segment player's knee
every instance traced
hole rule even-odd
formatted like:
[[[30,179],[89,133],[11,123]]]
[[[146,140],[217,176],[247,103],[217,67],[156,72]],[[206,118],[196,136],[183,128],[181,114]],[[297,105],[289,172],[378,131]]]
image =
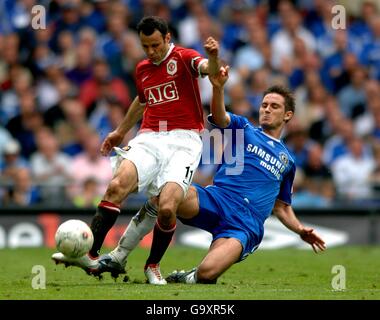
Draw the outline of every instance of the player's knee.
[[[175,210],[173,207],[169,206],[160,206],[159,210],[158,211],[158,219],[161,226],[166,229],[172,227],[176,220],[175,211]]]
[[[213,268],[205,268],[199,267],[197,271],[197,282],[199,283],[203,283],[207,284],[208,283],[213,284],[211,283],[216,283],[218,277],[219,277],[219,271]]]
[[[113,178],[109,184],[104,198],[109,201],[117,203],[122,201],[128,195],[130,191],[130,187],[125,183],[118,178]]]

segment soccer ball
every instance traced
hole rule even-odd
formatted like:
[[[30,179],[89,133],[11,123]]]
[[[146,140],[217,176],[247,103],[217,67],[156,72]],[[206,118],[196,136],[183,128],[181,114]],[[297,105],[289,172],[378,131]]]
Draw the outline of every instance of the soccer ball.
[[[66,256],[73,258],[77,258],[82,256],[86,254],[91,248],[93,244],[94,239],[93,234],[90,228],[85,222],[81,220],[72,219],[62,223],[58,228],[55,235],[56,246],[59,252],[60,252]]]

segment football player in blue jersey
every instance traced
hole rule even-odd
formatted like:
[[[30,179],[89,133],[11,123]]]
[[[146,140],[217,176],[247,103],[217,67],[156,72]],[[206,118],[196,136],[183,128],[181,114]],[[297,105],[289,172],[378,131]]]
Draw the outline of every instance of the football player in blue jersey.
[[[185,224],[203,229],[212,233],[212,242],[207,254],[197,267],[189,271],[175,271],[165,280],[160,273],[146,275],[150,284],[165,284],[169,282],[198,283],[215,283],[218,277],[234,264],[242,260],[257,249],[263,238],[265,221],[273,212],[285,226],[300,236],[302,240],[310,244],[315,252],[326,250],[325,243],[313,229],[306,227],[298,220],[291,206],[292,187],[296,169],[295,162],[286,147],[280,139],[283,128],[292,117],[295,110],[295,103],[292,94],[283,86],[273,86],[265,91],[259,113],[259,128],[252,125],[247,118],[226,112],[224,101],[224,85],[228,78],[228,67],[222,67],[216,76],[209,76],[213,89],[211,112],[207,120],[213,125],[224,132],[231,130],[237,138],[232,140],[230,146],[237,156],[236,164],[232,164],[224,159],[216,172],[213,185],[205,187],[194,185],[190,188],[185,199],[178,208],[177,217]],[[153,228],[156,218],[155,200],[150,199],[130,222],[117,247],[110,253],[100,257],[98,273],[109,272],[114,276],[124,273],[127,257],[146,233]],[[161,244],[153,241],[147,264],[160,264],[154,253]]]

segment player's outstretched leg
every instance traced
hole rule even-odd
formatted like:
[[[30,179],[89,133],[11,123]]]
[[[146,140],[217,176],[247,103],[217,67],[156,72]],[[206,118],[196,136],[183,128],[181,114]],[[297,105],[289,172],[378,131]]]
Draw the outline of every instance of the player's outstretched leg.
[[[242,250],[242,246],[239,240],[234,238],[218,238],[212,243],[208,252],[198,267],[188,271],[183,270],[179,271],[175,270],[165,280],[170,283],[183,283],[192,284],[196,283],[211,284],[215,284],[219,276],[229,269],[232,265],[240,260]]]
[[[128,256],[135,248],[143,237],[152,230],[157,218],[157,210],[154,204],[148,200],[138,212],[131,220],[123,235],[119,241],[118,245],[114,250],[107,254],[100,256],[99,261],[99,268],[94,272],[95,276],[105,272],[110,272],[112,277],[117,278],[119,274],[124,274]]]

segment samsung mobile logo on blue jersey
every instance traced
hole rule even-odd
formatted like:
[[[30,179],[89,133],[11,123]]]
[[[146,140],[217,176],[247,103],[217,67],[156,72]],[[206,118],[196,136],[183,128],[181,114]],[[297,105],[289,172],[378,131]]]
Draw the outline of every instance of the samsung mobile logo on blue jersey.
[[[267,169],[270,173],[271,172],[279,181],[281,177],[281,173],[285,171],[287,163],[288,163],[288,159],[287,155],[283,152],[280,152],[279,157],[279,158],[276,157],[268,153],[262,149],[257,146],[251,145],[253,144],[248,144],[246,150],[247,148],[247,151],[255,154],[263,160],[260,161],[260,165]]]

